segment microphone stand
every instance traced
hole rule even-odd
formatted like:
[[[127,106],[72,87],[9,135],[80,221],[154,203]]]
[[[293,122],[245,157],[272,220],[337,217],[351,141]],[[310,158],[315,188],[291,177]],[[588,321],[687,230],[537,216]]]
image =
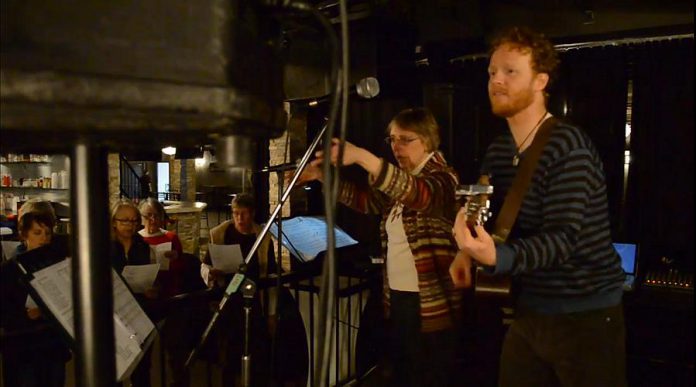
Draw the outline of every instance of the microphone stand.
[[[328,127],[329,122],[327,121],[316,136],[297,165],[296,171],[287,188],[282,194],[278,203],[270,215],[269,220],[264,226],[255,241],[245,259],[244,265],[247,265],[258,249],[263,239],[268,233],[273,222],[279,214],[286,200],[289,198],[291,190],[293,189]],[[202,335],[200,340],[194,349],[190,352],[184,367],[191,367],[193,361],[198,355],[207,341],[221,314],[230,296],[238,290],[240,283],[233,278],[228,285],[219,304],[217,309]],[[250,354],[247,359],[243,354],[242,359],[243,370],[245,365],[249,366],[250,360]],[[282,261],[281,252],[280,250],[277,265]],[[272,171],[274,167],[268,167],[266,171]],[[246,300],[245,295],[245,315],[247,311]],[[249,305],[249,314],[251,311],[251,305]],[[279,233],[279,240],[283,235]],[[282,179],[279,175],[279,184]],[[277,280],[280,281],[280,275]],[[254,283],[254,292],[256,287]],[[280,231],[280,223],[278,226]],[[280,297],[279,293],[276,297]]]
[[[276,291],[275,298],[275,310],[273,311],[273,332],[271,332],[270,376],[280,384],[279,375],[276,365],[276,358],[278,338],[277,339],[278,325],[278,317],[281,294],[281,276],[282,254],[282,213],[277,218],[277,247],[278,255],[275,262],[276,274],[276,282],[275,287]],[[284,188],[284,175],[286,170],[290,170],[291,165],[287,167],[281,166],[280,168],[270,167],[276,170],[278,185],[278,202],[282,209],[284,202],[282,197]],[[270,308],[268,308],[271,296],[270,292],[266,292],[268,303],[266,304],[268,312],[271,313]],[[287,190],[289,192],[292,187]],[[271,219],[269,223],[273,220]]]
[[[251,316],[251,312],[253,300],[256,290],[256,284],[251,279],[246,278],[242,285],[243,307],[244,312],[243,343],[243,348],[241,360],[241,383],[242,387],[251,387],[251,363],[252,357],[249,349]]]

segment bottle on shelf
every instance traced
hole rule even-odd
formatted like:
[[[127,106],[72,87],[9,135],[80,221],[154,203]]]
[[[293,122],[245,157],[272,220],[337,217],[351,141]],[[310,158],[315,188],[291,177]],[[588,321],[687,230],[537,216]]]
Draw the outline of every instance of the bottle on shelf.
[[[52,188],[62,188],[61,181],[59,178],[59,176],[58,172],[52,172],[51,175],[51,180]]]
[[[70,179],[69,174],[67,171],[63,170],[60,171],[61,179],[61,188],[66,188],[70,186],[69,181]]]

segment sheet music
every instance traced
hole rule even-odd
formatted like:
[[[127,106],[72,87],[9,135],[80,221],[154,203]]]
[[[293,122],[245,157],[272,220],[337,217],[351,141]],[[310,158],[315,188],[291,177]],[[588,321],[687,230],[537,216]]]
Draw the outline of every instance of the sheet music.
[[[159,264],[155,263],[154,264],[138,265],[126,265],[121,274],[128,284],[134,293],[144,293],[146,289],[151,288],[156,278],[159,268]]]
[[[118,380],[122,380],[132,363],[136,361],[141,351],[141,347],[128,328],[118,319],[114,319],[115,352],[116,360],[116,374]]]
[[[34,300],[31,296],[32,295],[28,295],[25,302],[25,308],[30,309],[35,308],[39,307],[38,306]]]
[[[32,286],[55,317],[72,337],[75,338],[73,316],[73,310],[70,267],[71,262],[68,258],[55,264],[33,273],[34,278],[30,282],[31,287]]]
[[[118,380],[122,380],[129,369],[133,369],[134,364],[139,358],[143,351],[141,347],[144,342],[154,330],[154,325],[145,313],[116,271],[112,269],[112,282],[113,286],[115,351],[117,375]],[[71,277],[71,258],[66,259],[33,273],[33,278],[29,282],[51,313],[55,317],[70,336],[75,339]]]
[[[305,262],[312,260],[321,252],[326,250],[327,246],[327,239],[326,235],[327,227],[324,217],[301,217],[283,220],[283,233],[282,244],[288,248],[297,258]],[[336,248],[357,244],[359,243],[338,227],[335,227]],[[269,231],[277,238],[278,231],[277,224],[273,223]]]
[[[154,325],[137,301],[130,292],[116,272],[112,269],[113,289],[113,297],[115,321],[119,319],[118,323],[125,326],[129,332],[129,337],[135,335],[138,344],[142,344],[147,337],[154,329]]]
[[[169,269],[169,265],[170,259],[164,256],[165,253],[172,250],[172,242],[165,242],[160,244],[152,246],[150,247],[155,250],[156,262],[160,265],[159,270],[168,271]]]
[[[221,245],[210,243],[209,246],[210,257],[214,268],[220,270],[225,273],[233,273],[237,271],[240,265],[244,260],[242,254],[240,244],[230,245]]]
[[[129,369],[132,370],[133,363],[138,360],[142,351],[142,347],[144,342],[154,329],[154,325],[135,298],[128,289],[123,281],[116,271],[112,269],[113,296],[114,312],[114,326],[115,348],[117,375],[118,380],[122,380]]]
[[[20,243],[19,241],[7,241],[3,240],[2,242],[1,240],[2,248],[2,258],[6,260],[8,260],[15,256],[16,251],[17,247]]]

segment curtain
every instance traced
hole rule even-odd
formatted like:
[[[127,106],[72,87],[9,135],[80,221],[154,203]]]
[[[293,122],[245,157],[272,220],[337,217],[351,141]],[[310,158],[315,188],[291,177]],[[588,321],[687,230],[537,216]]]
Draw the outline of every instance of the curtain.
[[[622,47],[604,46],[606,47],[580,49],[565,52],[560,55],[561,63],[558,81],[550,87],[549,111],[580,127],[588,133],[598,150],[603,162],[608,191],[609,209],[612,228],[612,234],[615,239],[621,239],[623,220],[621,215],[623,180],[623,157],[625,137],[627,89],[627,62],[626,49]]]
[[[642,258],[655,262],[663,256],[677,261],[682,268],[693,269],[694,206],[693,197],[694,106],[693,61],[693,38],[680,40],[649,43],[634,47],[633,79],[634,89],[631,146],[633,161],[630,168],[627,191],[627,222],[631,237],[642,243]]]

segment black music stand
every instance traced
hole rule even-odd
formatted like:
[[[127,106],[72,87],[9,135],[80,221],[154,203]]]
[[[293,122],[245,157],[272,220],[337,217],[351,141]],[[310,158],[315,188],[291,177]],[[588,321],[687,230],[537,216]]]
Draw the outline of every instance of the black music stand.
[[[15,261],[21,280],[26,286],[29,294],[45,315],[60,328],[63,337],[72,349],[76,349],[75,328],[73,324],[73,311],[71,263],[67,256],[67,247],[62,239],[58,239],[59,242],[40,247],[17,256]],[[123,278],[112,269],[114,309],[114,332],[116,343],[116,381],[122,381],[133,372],[154,341],[157,329],[137,301]]]

